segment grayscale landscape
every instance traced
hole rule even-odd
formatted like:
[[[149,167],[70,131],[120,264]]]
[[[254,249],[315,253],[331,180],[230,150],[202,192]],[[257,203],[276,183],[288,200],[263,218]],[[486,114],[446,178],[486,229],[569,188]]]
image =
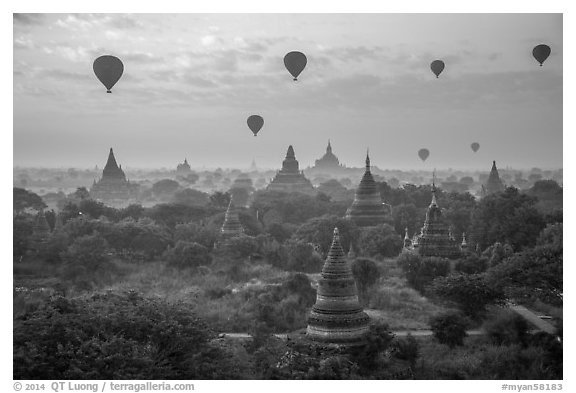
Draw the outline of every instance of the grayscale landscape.
[[[13,14],[13,66],[13,378],[19,380],[275,380],[301,379],[454,380],[563,380],[563,14],[241,14]]]

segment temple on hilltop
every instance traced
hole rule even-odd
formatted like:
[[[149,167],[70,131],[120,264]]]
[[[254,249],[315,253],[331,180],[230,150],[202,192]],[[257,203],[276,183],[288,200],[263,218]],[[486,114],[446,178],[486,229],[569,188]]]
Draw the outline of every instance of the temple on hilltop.
[[[486,184],[482,186],[482,196],[484,196],[504,191],[504,185],[499,176],[495,161],[494,161]]]
[[[123,201],[130,199],[134,196],[134,189],[126,178],[125,174],[121,167],[117,163],[112,148],[110,148],[108,159],[103,171],[102,176],[97,183],[95,180],[90,192],[90,196],[94,199],[106,202]]]
[[[277,172],[276,176],[272,179],[271,183],[266,187],[268,191],[297,192],[311,194],[315,192],[313,185],[310,182],[299,169],[299,163],[295,158],[295,154],[292,145],[289,145],[286,156],[283,162],[281,170]]]
[[[346,213],[346,218],[352,220],[358,227],[366,227],[379,225],[384,223],[389,214],[389,207],[383,203],[378,187],[370,171],[370,159],[367,152],[366,161],[366,165],[365,172],[356,191],[354,200],[352,204],[348,209]]]
[[[432,199],[427,211],[425,222],[420,234],[413,245],[414,249],[422,256],[429,256],[449,258],[458,258],[461,254],[460,248],[452,236],[448,225],[445,221],[440,207],[438,206],[436,198],[436,188],[433,182],[432,189]]]
[[[184,162],[180,164],[178,164],[176,169],[176,173],[180,175],[185,175],[191,173],[191,168],[188,162],[187,163],[187,158],[185,158]]]
[[[333,344],[345,344],[349,345],[362,344],[364,338],[368,331],[370,319],[359,303],[357,289],[350,265],[346,258],[340,242],[338,229],[335,227],[332,243],[318,282],[317,298],[308,318],[307,337],[315,341]]]

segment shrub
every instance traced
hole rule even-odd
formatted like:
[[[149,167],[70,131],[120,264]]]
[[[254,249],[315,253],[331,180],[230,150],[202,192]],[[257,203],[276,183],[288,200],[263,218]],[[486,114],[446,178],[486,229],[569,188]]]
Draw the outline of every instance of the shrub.
[[[454,270],[458,272],[469,274],[476,274],[483,273],[488,267],[488,259],[483,257],[479,257],[474,254],[469,254],[466,258],[458,260],[455,264]]]
[[[434,317],[431,319],[430,324],[434,336],[440,343],[448,345],[452,348],[458,345],[459,346],[463,345],[463,340],[467,335],[466,330],[468,323],[465,317],[459,313],[446,313]]]
[[[403,243],[402,238],[391,225],[383,224],[375,227],[365,228],[361,229],[359,238],[357,243],[359,248],[362,252],[362,255],[378,258],[389,257],[394,257],[398,255],[402,249]]]
[[[492,287],[487,284],[484,274],[456,274],[446,277],[440,277],[435,279],[428,290],[431,294],[452,303],[455,303],[465,314],[474,318],[485,311],[486,306],[492,304],[502,304],[505,299],[504,293],[498,289]]]
[[[422,293],[425,293],[425,288],[436,278],[446,276],[450,271],[450,263],[446,258],[428,257],[423,258],[413,252],[403,251],[397,259],[397,264],[404,272],[407,280],[410,286]]]
[[[207,265],[211,263],[211,257],[207,248],[197,243],[192,242],[178,241],[174,247],[168,249],[164,254],[169,266],[180,268],[196,268],[202,265]]]
[[[414,368],[418,357],[420,352],[419,345],[416,339],[410,334],[405,337],[396,337],[393,343],[394,352],[394,356],[399,359],[404,360],[409,362],[412,368]]]
[[[358,291],[361,303],[365,305],[368,301],[367,295],[368,289],[376,283],[380,276],[380,272],[374,260],[366,258],[357,258],[352,263],[352,270]]]
[[[524,318],[510,310],[504,309],[497,312],[484,322],[483,327],[487,334],[494,344],[499,345],[522,344],[522,345],[526,344],[528,329],[528,324]]]

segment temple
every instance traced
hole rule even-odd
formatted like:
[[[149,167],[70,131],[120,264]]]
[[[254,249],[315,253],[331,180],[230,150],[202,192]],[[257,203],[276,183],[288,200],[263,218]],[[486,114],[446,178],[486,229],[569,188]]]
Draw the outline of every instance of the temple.
[[[496,166],[496,162],[494,161],[486,184],[483,188],[483,196],[492,194],[504,191],[504,185],[501,180]]]
[[[112,148],[110,150],[107,162],[103,170],[102,176],[99,181],[94,183],[90,191],[90,196],[94,199],[106,202],[121,202],[130,199],[134,196],[134,191],[121,168],[117,163]]]
[[[176,173],[180,175],[185,175],[191,173],[191,168],[188,162],[187,163],[187,158],[185,158],[184,162],[180,164],[177,165]]]
[[[266,189],[270,191],[295,192],[310,194],[315,192],[314,188],[310,182],[299,169],[299,164],[295,157],[295,152],[291,144],[288,148],[287,153],[282,165],[282,169],[278,172]]]
[[[369,328],[369,318],[360,305],[355,282],[350,265],[346,258],[340,242],[338,229],[335,228],[331,247],[322,270],[321,276],[318,282],[317,297],[316,302],[312,309],[308,321],[306,336],[312,340],[325,343],[350,345],[361,344]]]
[[[438,206],[436,198],[436,188],[433,182],[432,189],[432,200],[428,208],[424,225],[422,228],[421,233],[418,237],[415,249],[422,256],[431,256],[449,258],[456,258],[461,255],[460,250],[456,242],[451,237],[449,228],[442,215],[441,208]]]
[[[356,191],[354,201],[346,213],[346,218],[354,222],[357,226],[362,227],[377,226],[375,225],[383,224],[388,216],[389,210],[382,201],[381,196],[375,181],[370,171],[370,159],[367,153],[366,160],[366,167],[365,172]]]
[[[329,139],[325,154],[319,159],[315,160],[315,165],[305,171],[308,173],[320,174],[318,173],[331,174],[336,174],[340,173],[345,168],[339,161],[336,155],[333,154],[331,144]]]

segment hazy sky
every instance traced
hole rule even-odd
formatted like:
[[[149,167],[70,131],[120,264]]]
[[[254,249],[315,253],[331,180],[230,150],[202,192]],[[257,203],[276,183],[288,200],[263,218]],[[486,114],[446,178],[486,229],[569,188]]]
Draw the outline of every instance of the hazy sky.
[[[110,146],[123,167],[174,167],[186,157],[193,167],[248,167],[254,157],[258,166],[279,167],[289,144],[293,145],[302,169],[311,164],[324,153],[328,138],[341,162],[349,166],[362,166],[366,149],[370,147],[372,163],[381,168],[487,168],[496,159],[500,167],[562,167],[562,15],[556,14],[101,14],[21,14],[14,17],[14,166],[103,167]],[[125,65],[124,75],[109,95],[94,75],[91,62],[103,53],[118,56]],[[309,63],[296,83],[283,66],[283,54],[293,50],[303,51]],[[553,53],[541,68],[532,57],[532,48],[540,42],[550,45]],[[260,113],[266,123],[256,139],[247,128],[246,117]],[[438,80],[430,71],[429,63],[442,58],[447,66]],[[432,151],[425,164],[416,155],[422,146]],[[480,142],[481,149],[474,155],[470,148],[471,142]]]

